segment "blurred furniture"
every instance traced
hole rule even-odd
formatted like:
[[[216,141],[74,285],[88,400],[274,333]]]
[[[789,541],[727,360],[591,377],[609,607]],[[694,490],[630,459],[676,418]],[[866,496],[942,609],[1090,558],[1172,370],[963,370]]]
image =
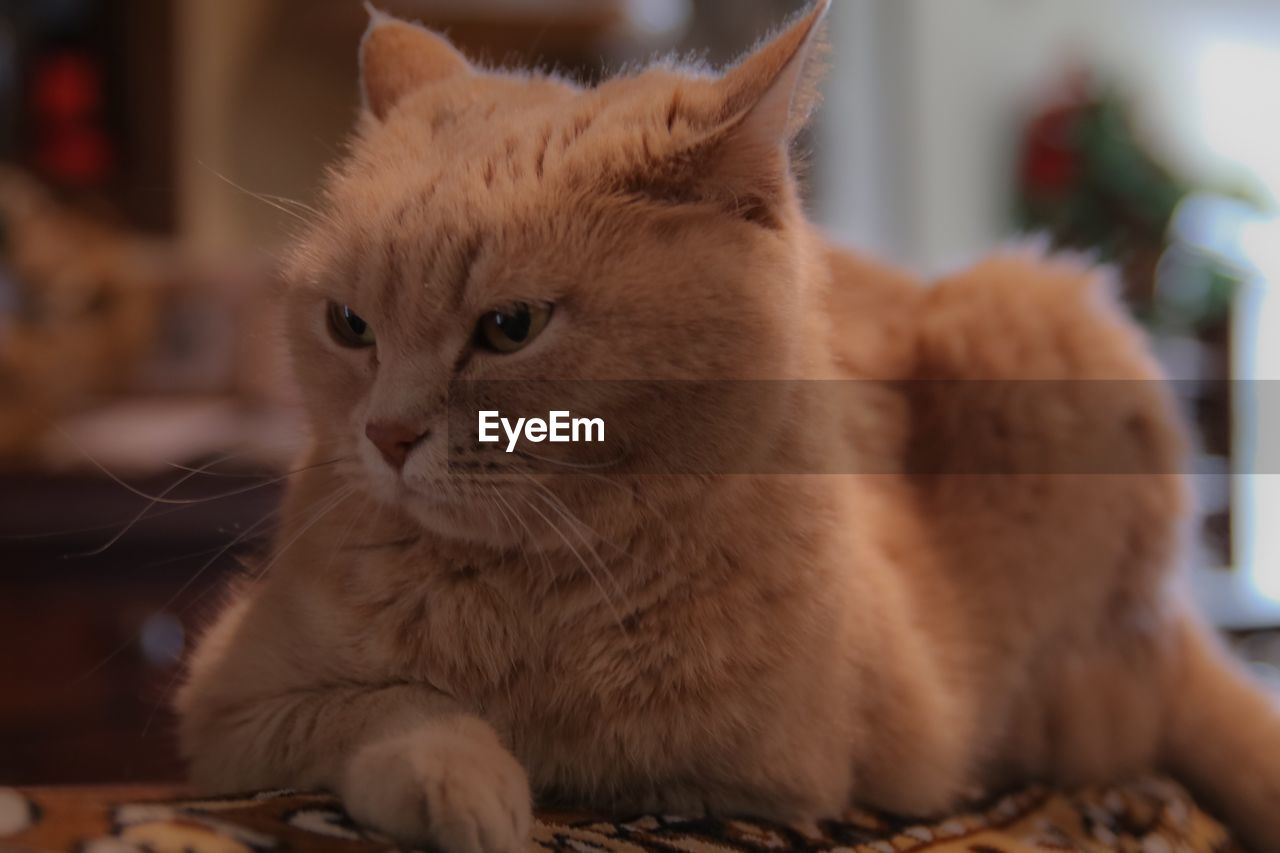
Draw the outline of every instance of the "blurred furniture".
[[[177,201],[174,180],[174,43],[172,38],[177,4],[162,0],[8,0],[0,6],[0,160],[21,165],[60,190],[153,233],[172,233],[176,225]]]
[[[166,251],[56,201],[41,183],[22,171],[0,167],[0,391],[6,397],[0,411],[0,460],[28,453],[52,421],[93,401],[126,390],[158,336],[161,303],[172,266]]]
[[[751,821],[669,816],[631,816],[618,820],[583,814],[543,813],[535,823],[529,849],[562,851],[711,850],[719,851],[832,850],[865,853],[899,850],[974,853],[980,851],[1083,850],[1236,850],[1224,828],[1198,809],[1182,788],[1168,781],[1150,778],[1126,786],[1069,793],[1033,788],[984,801],[935,824],[921,824],[856,810],[843,819],[805,827]],[[283,791],[239,798],[189,799],[165,789],[0,789],[0,843],[47,851],[143,849],[214,853],[275,849],[365,853],[388,850],[389,841],[354,824],[332,797]]]
[[[184,647],[222,600],[220,591],[246,554],[262,550],[281,485],[262,484],[261,470],[231,477],[226,469],[221,477],[193,477],[166,497],[200,503],[157,505],[152,513],[99,553],[149,502],[96,472],[0,474],[0,644],[7,650],[0,658],[0,783],[20,782],[33,784],[178,780],[182,774],[173,739],[169,702]],[[130,486],[157,495],[178,479],[172,474],[136,480]],[[242,492],[230,498],[205,500],[230,491]]]
[[[299,433],[278,390],[274,337],[258,333],[269,321],[262,273],[191,262],[170,246],[109,222],[24,172],[0,167],[0,644],[12,652],[0,657],[0,782],[170,780],[181,773],[171,738],[168,698],[186,640],[238,558],[270,531],[270,511],[280,491],[267,472],[281,470]],[[173,466],[219,460],[223,463],[198,476]],[[146,493],[163,497],[145,519]]]

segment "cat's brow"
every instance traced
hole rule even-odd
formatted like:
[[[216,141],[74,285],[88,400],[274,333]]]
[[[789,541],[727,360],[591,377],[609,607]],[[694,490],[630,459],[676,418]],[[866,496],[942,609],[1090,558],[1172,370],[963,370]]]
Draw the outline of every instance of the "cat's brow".
[[[471,276],[471,271],[479,255],[483,245],[482,237],[478,234],[472,234],[453,242],[450,248],[448,283],[450,295],[450,308],[455,311],[463,304]]]
[[[426,280],[447,295],[442,301],[449,311],[457,311],[463,304],[471,276],[471,270],[483,247],[483,237],[479,234],[443,238],[429,249],[422,261],[421,271]],[[401,290],[407,283],[404,261],[405,247],[393,239],[384,246],[382,263],[384,271],[381,287],[381,298],[383,306],[394,306],[400,302]]]

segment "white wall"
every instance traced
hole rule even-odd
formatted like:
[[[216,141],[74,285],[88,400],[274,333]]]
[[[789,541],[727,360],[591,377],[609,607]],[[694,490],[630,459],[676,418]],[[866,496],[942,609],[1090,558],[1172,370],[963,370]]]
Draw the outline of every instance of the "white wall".
[[[1142,125],[1172,166],[1195,178],[1216,178],[1232,172],[1204,118],[1224,112],[1202,85],[1205,58],[1212,45],[1254,45],[1259,56],[1280,56],[1280,4],[1269,0],[1070,0],[837,0],[832,19],[834,62],[819,146],[820,216],[838,238],[873,248],[930,274],[967,261],[1006,237],[1017,132],[1028,110],[1074,63],[1097,69],[1132,95]],[[1257,80],[1257,115],[1280,114],[1280,78],[1269,85]],[[1250,107],[1249,99],[1237,99],[1237,113]],[[860,158],[875,151],[875,164]]]

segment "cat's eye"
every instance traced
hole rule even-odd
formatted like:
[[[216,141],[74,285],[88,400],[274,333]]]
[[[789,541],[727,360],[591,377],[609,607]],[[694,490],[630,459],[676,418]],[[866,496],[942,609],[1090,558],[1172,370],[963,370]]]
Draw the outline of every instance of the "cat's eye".
[[[352,348],[366,348],[374,345],[376,341],[373,331],[367,322],[353,311],[348,306],[330,302],[328,312],[330,330],[339,344]]]
[[[477,343],[484,348],[500,353],[513,353],[529,345],[545,329],[552,312],[552,305],[539,303],[534,304],[520,303],[508,309],[488,312],[480,319],[477,329]]]

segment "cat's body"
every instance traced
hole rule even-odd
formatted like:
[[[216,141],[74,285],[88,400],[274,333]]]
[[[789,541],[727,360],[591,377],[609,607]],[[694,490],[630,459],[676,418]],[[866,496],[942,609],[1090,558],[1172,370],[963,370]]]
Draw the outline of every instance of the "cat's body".
[[[376,21],[363,55],[370,120],[331,192],[333,213],[298,260],[291,318],[295,360],[318,434],[310,469],[293,479],[277,558],[225,613],[196,652],[179,704],[195,781],[214,790],[316,785],[340,791],[352,814],[400,837],[462,849],[510,849],[528,833],[530,795],[604,810],[738,813],[798,820],[836,816],[853,801],[922,816],[943,813],[976,789],[1036,778],[1074,785],[1164,767],[1177,771],[1257,845],[1280,845],[1280,724],[1267,699],[1241,676],[1176,596],[1173,580],[1187,514],[1180,435],[1149,356],[1089,269],[1010,253],[930,287],[827,246],[799,214],[785,165],[816,15],[799,23],[720,82],[652,72],[585,94],[552,80],[475,76],[434,36],[398,23]],[[414,468],[370,432],[386,464],[356,435],[368,419],[434,417],[445,383],[472,370],[498,377],[866,379],[858,404],[832,418],[821,404],[767,427],[787,458],[846,457],[874,474],[671,477],[596,483],[604,477],[505,483],[499,497],[423,474],[444,497],[405,496]],[[609,286],[559,285],[556,332],[507,360],[456,355],[480,311],[523,298],[521,276],[555,282],[572,246],[574,275]],[[377,353],[333,353],[316,321],[325,300],[353,304],[378,327]],[[1017,397],[1027,380],[1139,380],[1100,418],[1098,396],[1065,388],[1031,407]],[[1085,424],[1135,467],[1122,473],[1073,472],[1070,461],[1098,446]],[[651,195],[639,207],[581,187],[605,185]],[[674,165],[647,128],[673,139],[694,128]],[[509,125],[467,124],[475,111],[514,110]],[[717,152],[693,174],[673,180],[710,138]],[[446,152],[437,160],[407,155],[434,132]],[[442,453],[421,436],[398,443],[418,457]],[[654,349],[645,332],[675,328],[681,341]],[[325,463],[354,447],[362,472]],[[581,173],[603,151],[626,166]],[[728,291],[697,293],[714,269]],[[571,223],[539,209],[548,203],[576,211]],[[664,165],[637,175],[625,171],[649,156]],[[577,338],[571,325],[591,317],[594,334]],[[495,289],[467,308],[479,280]],[[474,174],[442,178],[440,161]],[[702,223],[679,227],[687,203]],[[380,464],[400,476],[368,476]]]

